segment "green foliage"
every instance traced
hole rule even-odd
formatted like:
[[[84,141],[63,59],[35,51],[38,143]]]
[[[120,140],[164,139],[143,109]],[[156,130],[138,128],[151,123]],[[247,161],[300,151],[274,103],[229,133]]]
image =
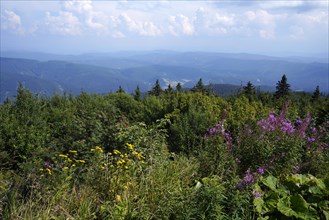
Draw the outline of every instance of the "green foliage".
[[[287,176],[280,181],[272,175],[260,179],[259,183],[255,184],[255,190],[260,195],[255,198],[253,203],[260,219],[283,219],[281,218],[290,219],[328,219],[329,204],[328,200],[329,192],[328,180],[323,180],[310,175],[295,174]]]
[[[290,90],[290,84],[287,83],[287,78],[285,74],[283,75],[281,80],[277,82],[276,91],[274,95],[274,96],[276,99],[283,98],[287,98],[289,96]]]
[[[150,92],[149,93],[150,95],[159,96],[163,91],[161,88],[159,81],[160,80],[156,80],[156,82],[154,86]]]
[[[82,93],[77,96],[64,94],[45,97],[35,95],[20,85],[16,98],[0,105],[0,219],[256,219],[296,218],[307,219],[328,219],[328,197],[329,149],[328,98],[322,96],[314,103],[310,94],[292,93],[289,107],[282,98],[272,103],[270,94],[262,93],[253,96],[237,95],[225,99],[205,92],[193,92],[169,89],[156,95],[148,95],[142,99],[138,91],[132,96],[123,92],[101,95]]]

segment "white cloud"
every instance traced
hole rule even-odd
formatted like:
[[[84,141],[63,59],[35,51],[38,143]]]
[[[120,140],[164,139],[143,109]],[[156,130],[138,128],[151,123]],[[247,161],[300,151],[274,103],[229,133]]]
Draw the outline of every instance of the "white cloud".
[[[65,10],[74,12],[83,13],[90,13],[93,9],[92,5],[92,1],[90,0],[82,0],[84,1],[78,0],[72,0],[68,1],[65,1],[63,4]]]
[[[25,32],[25,31],[21,24],[21,19],[19,15],[12,11],[5,10],[3,15],[2,13],[1,16],[1,29],[5,30],[9,30],[15,33],[20,34],[24,34]]]
[[[170,16],[169,19],[170,26],[169,27],[169,32],[174,35],[177,36],[182,34],[185,35],[193,35],[195,32],[194,26],[192,22],[190,21],[189,17],[188,17],[184,15],[180,14],[176,16]]]
[[[304,29],[301,27],[297,26],[293,26],[289,28],[290,33],[289,37],[290,37],[294,39],[303,39],[304,37]]]
[[[261,38],[268,39],[273,39],[275,38],[275,34],[274,30],[270,29],[263,29],[259,31],[259,34]]]
[[[135,20],[125,13],[123,13],[116,19],[115,19],[117,24],[116,27],[119,31],[125,35],[127,35],[131,33],[144,36],[156,36],[161,34],[161,30],[152,22],[146,21],[139,21]]]
[[[299,0],[286,0],[284,1],[278,0],[276,1],[264,1],[259,3],[259,6],[262,8],[269,9],[286,8],[294,8],[299,7],[303,5],[304,5],[305,1]]]
[[[45,24],[51,33],[54,33],[62,35],[77,35],[81,34],[82,30],[81,28],[81,24],[78,18],[71,13],[70,12],[60,11],[58,16],[52,16],[48,11],[46,14]]]

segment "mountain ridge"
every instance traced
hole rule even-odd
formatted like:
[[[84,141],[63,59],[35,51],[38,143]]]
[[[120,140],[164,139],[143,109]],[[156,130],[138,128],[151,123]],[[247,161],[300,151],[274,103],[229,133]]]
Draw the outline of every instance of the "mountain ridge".
[[[174,87],[179,81],[185,88],[192,87],[201,77],[205,84],[228,84],[237,85],[246,84],[249,80],[256,86],[268,86],[273,88],[282,75],[286,74],[293,90],[313,91],[318,84],[322,92],[328,93],[328,64],[316,62],[300,62],[259,55],[198,52],[183,52],[151,51],[147,53],[126,53],[115,56],[106,54],[79,55],[52,57],[64,60],[47,60],[45,55],[43,60],[1,57],[1,98],[14,95],[19,82],[26,82],[26,86],[32,88],[32,91],[48,94],[65,91],[76,94],[82,91],[94,93],[103,93],[116,91],[120,86],[130,94],[139,85],[142,91],[151,90],[157,78],[164,89],[170,84]]]

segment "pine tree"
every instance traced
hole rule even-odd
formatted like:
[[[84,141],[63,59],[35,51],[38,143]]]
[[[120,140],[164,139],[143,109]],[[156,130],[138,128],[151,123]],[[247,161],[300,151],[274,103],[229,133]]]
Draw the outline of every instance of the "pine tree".
[[[156,81],[155,85],[149,93],[149,94],[153,95],[158,96],[163,92],[160,85],[159,80],[156,80]]]
[[[134,99],[138,101],[141,100],[141,92],[138,84],[136,88],[137,89],[135,89],[133,97],[134,97]]]
[[[278,82],[276,87],[276,91],[274,95],[275,98],[288,97],[290,92],[290,84],[287,83],[287,78],[285,74],[281,77],[283,78],[279,81]]]
[[[320,97],[321,93],[320,92],[319,86],[317,86],[312,96],[312,102],[313,102],[317,101]]]

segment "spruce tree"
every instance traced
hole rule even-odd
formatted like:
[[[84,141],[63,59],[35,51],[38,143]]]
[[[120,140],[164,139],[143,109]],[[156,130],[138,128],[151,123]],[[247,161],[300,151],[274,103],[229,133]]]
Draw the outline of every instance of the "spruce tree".
[[[182,87],[181,84],[182,83],[178,83],[176,86],[176,90],[177,92],[181,92]]]
[[[243,86],[243,92],[247,97],[251,98],[255,93],[255,88],[251,82],[249,80],[247,84],[244,88]]]
[[[173,89],[170,84],[169,84],[166,90],[165,91],[166,94],[168,94],[172,93]]]
[[[137,87],[134,92],[134,96],[133,94],[134,99],[138,101],[141,100],[141,92],[138,84]]]
[[[149,93],[149,94],[153,95],[158,96],[163,92],[160,85],[159,80],[156,80],[156,81],[155,85]]]
[[[283,75],[281,80],[277,82],[276,91],[274,95],[275,98],[288,97],[290,92],[290,84],[287,83],[287,78],[285,74]]]
[[[116,93],[125,93],[125,92],[122,88],[120,84],[119,88]]]
[[[206,90],[206,89],[203,83],[201,78],[200,78],[196,85],[193,87],[191,91],[196,92],[200,92],[204,93]]]
[[[312,96],[312,102],[314,102],[318,100],[319,99],[321,94],[320,95],[320,91],[319,86],[317,86]]]

